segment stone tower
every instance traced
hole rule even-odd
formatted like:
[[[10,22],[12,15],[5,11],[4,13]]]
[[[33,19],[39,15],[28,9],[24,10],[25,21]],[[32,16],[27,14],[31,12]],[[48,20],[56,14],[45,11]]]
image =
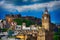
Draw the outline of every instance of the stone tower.
[[[50,14],[49,16],[48,11],[46,7],[44,14],[42,16],[42,27],[40,28],[39,29],[37,36],[38,34],[37,39],[38,40],[53,40],[53,33],[52,28],[54,27],[51,27],[50,20]]]
[[[51,27],[50,16],[46,7],[44,14],[42,16],[42,27],[45,31],[44,30],[45,36],[44,35],[45,39],[46,40],[53,40],[53,29],[52,28],[54,27]]]
[[[48,12],[47,8],[45,8],[45,11],[43,15],[42,16],[42,27],[47,30],[49,31],[50,21],[50,16]]]

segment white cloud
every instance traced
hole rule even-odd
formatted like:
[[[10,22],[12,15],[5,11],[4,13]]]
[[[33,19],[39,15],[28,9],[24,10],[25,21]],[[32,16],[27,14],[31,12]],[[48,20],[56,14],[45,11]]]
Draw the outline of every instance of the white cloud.
[[[42,1],[40,0],[29,0],[31,1],[29,2],[33,2]],[[25,2],[30,1],[28,0],[23,0],[23,2]]]
[[[5,2],[5,0],[1,0],[3,1],[0,1],[0,5],[3,5]]]
[[[36,4],[30,5],[26,5],[20,6],[16,6],[12,4],[5,4],[3,5],[5,9],[8,9],[10,11],[9,9],[15,9],[19,11],[19,12],[27,10],[37,10],[41,8],[48,7],[50,11],[50,8],[52,8],[52,10],[54,6],[59,4],[60,6],[60,1],[54,1],[56,2],[52,1],[54,2],[44,3]]]

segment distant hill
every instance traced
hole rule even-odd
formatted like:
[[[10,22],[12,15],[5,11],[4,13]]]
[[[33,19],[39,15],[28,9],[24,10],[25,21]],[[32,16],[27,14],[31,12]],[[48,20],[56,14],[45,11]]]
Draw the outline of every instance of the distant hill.
[[[31,25],[36,24],[41,26],[41,19],[40,18],[36,18],[31,16],[24,16],[26,17],[15,18],[14,21],[17,22],[18,25],[22,25],[23,22],[25,22],[27,27]]]

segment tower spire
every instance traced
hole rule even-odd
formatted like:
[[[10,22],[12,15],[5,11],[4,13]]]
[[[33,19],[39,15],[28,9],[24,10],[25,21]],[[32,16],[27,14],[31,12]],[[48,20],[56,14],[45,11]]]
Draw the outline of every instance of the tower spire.
[[[48,14],[48,10],[46,6],[45,9],[45,14]]]
[[[48,12],[47,7],[45,8],[45,12]]]

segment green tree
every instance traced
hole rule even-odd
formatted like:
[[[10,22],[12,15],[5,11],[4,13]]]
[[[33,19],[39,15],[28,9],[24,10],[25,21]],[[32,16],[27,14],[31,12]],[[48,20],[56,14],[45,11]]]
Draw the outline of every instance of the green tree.
[[[33,24],[35,24],[35,22],[30,21],[32,20],[22,19],[14,19],[15,22],[17,22],[17,25],[22,25],[23,22],[26,23],[27,28],[28,27]]]

